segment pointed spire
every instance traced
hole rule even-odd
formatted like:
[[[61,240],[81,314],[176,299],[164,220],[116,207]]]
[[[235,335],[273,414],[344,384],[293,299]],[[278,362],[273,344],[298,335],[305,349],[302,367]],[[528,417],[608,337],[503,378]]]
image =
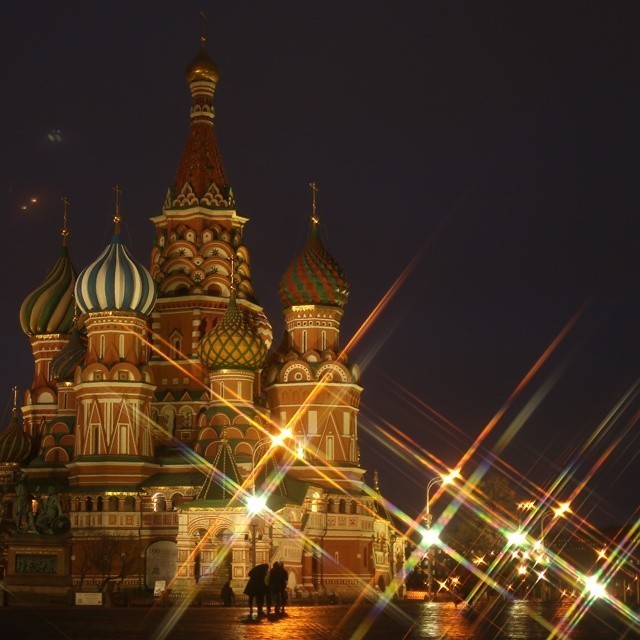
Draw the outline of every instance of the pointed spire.
[[[186,70],[186,76],[191,94],[192,102],[190,113],[191,123],[187,142],[165,205],[165,209],[191,207],[198,205],[213,209],[228,209],[234,206],[232,193],[224,171],[214,132],[214,119],[213,96],[219,77],[218,68],[208,55],[206,48],[206,38],[203,27],[199,51],[196,57]]]

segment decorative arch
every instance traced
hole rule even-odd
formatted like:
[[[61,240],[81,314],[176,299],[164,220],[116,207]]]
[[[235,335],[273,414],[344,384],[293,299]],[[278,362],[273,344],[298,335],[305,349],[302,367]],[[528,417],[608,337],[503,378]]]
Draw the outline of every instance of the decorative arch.
[[[253,455],[253,450],[251,446],[246,442],[242,442],[237,445],[235,452],[236,456],[246,455],[250,457]]]
[[[328,374],[332,376],[332,381],[335,381],[336,376],[340,382],[348,382],[348,375],[344,368],[335,363],[325,363],[318,368],[316,375],[318,380],[319,380]]]
[[[312,382],[312,371],[306,364],[298,363],[287,365],[281,372],[281,382]]]

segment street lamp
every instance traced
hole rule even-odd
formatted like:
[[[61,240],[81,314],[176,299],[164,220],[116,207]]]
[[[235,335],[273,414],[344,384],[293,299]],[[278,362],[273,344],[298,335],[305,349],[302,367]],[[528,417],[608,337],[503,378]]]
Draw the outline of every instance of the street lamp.
[[[451,483],[460,475],[459,470],[455,469],[446,474],[434,477],[428,482],[426,492],[426,505],[424,521],[426,530],[431,529],[432,519],[430,504],[431,488],[439,484],[446,485]],[[433,560],[431,556],[431,549],[437,538],[437,532],[434,537],[432,533],[428,532],[424,537],[424,541],[428,544],[427,549],[427,557],[428,579],[427,592],[430,597],[432,594]]]
[[[259,514],[266,508],[266,498],[262,495],[255,495],[255,493],[247,497],[246,504],[250,519],[249,526],[250,532],[251,566],[256,567],[256,549],[257,531],[262,523],[262,519]]]
[[[251,519],[249,526],[251,533],[251,564],[252,568],[256,566],[256,543],[257,531],[261,523],[261,519],[255,514]]]

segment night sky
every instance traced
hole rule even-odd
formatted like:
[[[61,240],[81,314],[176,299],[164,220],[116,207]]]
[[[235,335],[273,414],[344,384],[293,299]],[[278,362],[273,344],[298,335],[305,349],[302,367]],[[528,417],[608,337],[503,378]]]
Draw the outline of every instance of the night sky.
[[[305,242],[310,217],[310,180],[318,183],[323,242],[345,271],[352,289],[341,331],[344,345],[395,283],[400,285],[349,356],[363,368],[360,425],[361,465],[379,471],[381,490],[391,502],[415,517],[423,507],[425,483],[437,472],[455,466],[498,410],[510,404],[462,472],[466,476],[481,464],[509,474],[524,497],[537,498],[569,469],[572,479],[556,498],[563,500],[592,473],[573,503],[574,511],[598,524],[620,524],[637,514],[639,403],[635,396],[607,422],[607,416],[640,376],[639,315],[639,102],[640,4],[632,2],[117,2],[13,3],[4,9],[2,48],[2,142],[3,300],[0,319],[4,343],[0,381],[2,424],[8,424],[12,386],[28,387],[34,369],[27,340],[18,327],[19,304],[43,279],[59,255],[63,195],[71,199],[69,249],[78,272],[94,259],[111,238],[115,184],[123,188],[124,240],[135,256],[147,266],[154,233],[149,217],[159,214],[186,139],[190,99],[183,72],[198,50],[202,8],[207,14],[208,51],[222,72],[215,96],[217,138],[240,215],[250,218],[246,232],[256,293],[280,338],[283,326],[277,291],[278,279]],[[399,429],[441,464],[428,469],[385,443]],[[521,381],[565,328],[566,333],[534,375],[515,393]],[[507,438],[496,459],[495,444]],[[583,444],[604,425],[589,447]]]

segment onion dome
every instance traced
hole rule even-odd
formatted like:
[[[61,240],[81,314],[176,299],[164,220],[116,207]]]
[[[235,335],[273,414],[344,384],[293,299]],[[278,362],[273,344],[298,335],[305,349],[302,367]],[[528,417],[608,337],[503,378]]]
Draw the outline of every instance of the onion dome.
[[[245,321],[241,311],[237,308],[235,294],[235,290],[232,290],[227,309],[217,326],[204,336],[199,345],[199,357],[204,366],[210,371],[227,368],[235,369],[258,370],[263,366],[266,357],[267,347],[265,343]]]
[[[121,241],[118,227],[110,243],[95,261],[81,272],[76,282],[75,291],[76,302],[81,311],[85,313],[107,311],[116,311],[135,312],[147,316],[153,308],[156,300],[156,291],[155,284],[148,270],[134,259]]]
[[[19,313],[20,323],[23,331],[29,336],[46,334],[67,333],[71,328],[74,315],[74,306],[73,295],[76,278],[76,272],[69,258],[67,247],[63,244],[60,255],[53,268],[42,284],[29,294],[22,304]]]
[[[51,360],[50,367],[51,373],[55,380],[60,381],[70,380],[73,376],[76,367],[82,363],[86,354],[86,338],[76,327],[72,327],[71,333],[68,344]]]
[[[195,59],[190,63],[186,70],[186,78],[188,83],[200,81],[204,81],[216,83],[219,79],[219,71],[217,66],[209,57],[205,47],[206,43],[205,38],[201,37],[201,47],[199,52]]]
[[[18,409],[14,407],[9,424],[0,434],[0,464],[14,463],[19,464],[25,461],[31,452],[32,444],[31,440],[22,428],[18,415]]]
[[[287,269],[281,279],[279,287],[279,295],[284,309],[294,305],[325,305],[342,307],[346,304],[349,292],[349,285],[341,268],[321,242],[318,231],[318,218],[314,215],[312,219],[310,232],[304,249]]]

